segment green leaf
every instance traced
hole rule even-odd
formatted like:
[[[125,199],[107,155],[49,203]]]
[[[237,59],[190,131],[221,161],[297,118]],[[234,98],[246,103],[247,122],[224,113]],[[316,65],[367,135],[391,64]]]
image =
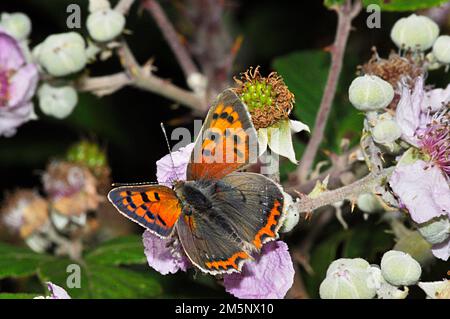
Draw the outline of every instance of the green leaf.
[[[392,0],[388,1],[384,0],[363,0],[364,7],[373,4],[380,6],[381,10],[388,11],[415,11],[421,9],[425,9],[441,5],[447,2],[449,0]],[[328,7],[328,8],[332,8],[343,4],[346,0],[324,0],[324,5]]]
[[[312,50],[296,52],[274,59],[273,66],[282,77],[289,88],[295,94],[296,100],[296,104],[294,108],[295,115],[303,122],[310,126],[313,129],[315,118],[318,111],[326,82],[330,63],[330,58],[328,53],[322,51]]]
[[[289,88],[295,94],[296,100],[296,104],[293,111],[297,118],[309,125],[312,132],[314,129],[315,119],[318,112],[328,75],[330,64],[330,58],[328,53],[316,50],[295,52],[275,59],[273,66],[282,77]],[[363,122],[363,116],[349,103],[348,98],[347,89],[355,75],[354,74],[357,62],[351,53],[348,53],[345,58],[345,63],[341,75],[336,94],[328,121],[325,135],[325,139],[322,147],[333,151],[338,152],[341,141],[344,137],[350,139],[352,146],[358,143],[362,128]]]
[[[141,264],[146,262],[142,240],[142,236],[132,236],[120,237],[102,244],[86,254],[85,259],[88,263],[94,263],[102,265],[122,265]]]
[[[0,299],[32,299],[38,296],[39,295],[34,294],[20,293],[0,293]]]
[[[47,256],[38,254],[26,248],[18,247],[2,243],[0,243],[0,278],[13,277],[20,277],[35,274],[39,264],[42,260],[46,260]]]
[[[439,6],[447,2],[449,0],[392,0],[388,1],[384,0],[364,0],[363,2],[366,7],[371,4],[375,4],[379,5],[382,10],[387,11],[414,11],[422,9],[427,9],[432,7]]]
[[[88,264],[80,265],[81,271],[80,284],[80,288],[69,288],[67,285],[67,280],[70,273],[67,272],[67,267],[75,262],[68,259],[60,258],[40,265],[38,273],[39,278],[43,283],[49,281],[65,289],[72,298],[151,298],[160,295],[162,290],[160,285],[156,279],[148,272],[140,272],[112,266],[100,265],[94,263]]]

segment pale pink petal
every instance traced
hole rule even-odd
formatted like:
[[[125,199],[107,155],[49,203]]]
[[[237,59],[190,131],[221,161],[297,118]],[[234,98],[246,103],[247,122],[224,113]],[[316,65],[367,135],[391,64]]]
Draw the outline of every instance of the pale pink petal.
[[[9,92],[10,98],[8,104],[11,108],[19,104],[26,102],[31,99],[35,92],[36,87],[39,79],[38,70],[35,64],[27,64],[18,70],[10,79],[10,83]]]
[[[449,84],[446,89],[440,89],[442,88],[434,89],[426,93],[426,97],[423,102],[421,108],[423,113],[424,112],[425,113],[429,111],[433,113],[439,111],[444,108],[444,106],[448,104],[450,101],[450,84]]]
[[[449,259],[450,255],[450,238],[448,239],[442,243],[434,245],[433,244],[432,251],[433,255],[438,258],[443,260],[446,261]]]
[[[402,93],[401,98],[397,106],[396,111],[396,123],[400,126],[402,133],[402,138],[409,143],[417,147],[417,140],[416,131],[419,127],[420,123],[421,105],[423,101],[425,93],[423,86],[424,84],[422,77],[418,77],[416,81],[414,89],[412,95],[409,89],[406,85],[402,87]]]
[[[283,241],[273,241],[264,245],[260,255],[256,256],[255,260],[245,263],[241,273],[224,274],[224,284],[226,291],[238,298],[253,299],[278,299],[283,298],[291,287],[293,283],[295,273],[291,257],[288,251],[288,247]]]
[[[423,223],[433,218],[446,214],[450,214],[450,188],[447,180],[440,168],[429,163],[420,160],[410,165],[401,165],[396,167],[390,179],[389,184],[400,200],[400,201],[408,210],[412,219],[418,223]]]
[[[186,180],[186,172],[192,151],[196,143],[192,143],[184,147],[179,149],[179,150],[166,155],[156,162],[157,168],[157,179],[159,183],[164,185],[171,186],[174,181],[179,180]]]
[[[61,287],[57,285],[50,282],[47,282],[47,286],[49,291],[51,294],[49,299],[71,299],[71,298],[65,290]]]
[[[21,50],[16,40],[7,34],[0,31],[0,70],[15,70],[20,68],[25,62],[25,60]]]
[[[179,270],[186,271],[191,265],[180,244],[174,243],[174,238],[163,239],[146,230],[143,234],[144,253],[146,255],[149,266],[163,275],[172,274],[178,272]]]
[[[0,136],[10,137],[16,134],[17,127],[23,124],[36,117],[33,108],[33,102],[28,102],[30,103],[23,104],[7,112],[0,110]]]

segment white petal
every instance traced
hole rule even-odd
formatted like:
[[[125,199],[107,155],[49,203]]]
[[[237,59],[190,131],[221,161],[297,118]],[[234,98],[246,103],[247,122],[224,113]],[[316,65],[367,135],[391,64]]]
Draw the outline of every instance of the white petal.
[[[287,158],[295,164],[299,164],[298,163],[295,156],[295,152],[292,141],[292,137],[289,120],[283,120],[285,121],[280,121],[278,125],[274,126],[268,128],[268,144],[271,150],[276,153]]]
[[[267,128],[260,128],[258,131],[258,144],[259,149],[258,152],[258,156],[260,156],[266,152],[268,143],[268,133]]]
[[[303,123],[299,121],[294,120],[290,120],[290,127],[293,132],[297,133],[302,131],[305,130],[308,132],[310,132],[310,130],[309,126],[304,123]]]

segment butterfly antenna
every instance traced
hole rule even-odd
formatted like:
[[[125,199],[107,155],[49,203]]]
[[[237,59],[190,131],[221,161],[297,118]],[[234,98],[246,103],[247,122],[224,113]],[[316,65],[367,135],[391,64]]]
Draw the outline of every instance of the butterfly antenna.
[[[175,164],[170,145],[166,130],[164,125],[161,121],[160,125],[164,136],[169,153],[171,159],[173,170],[177,176],[178,181],[180,179],[175,169]]]

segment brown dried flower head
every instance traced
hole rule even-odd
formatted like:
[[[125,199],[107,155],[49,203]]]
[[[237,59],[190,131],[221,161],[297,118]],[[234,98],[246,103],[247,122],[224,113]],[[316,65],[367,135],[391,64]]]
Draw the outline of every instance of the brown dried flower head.
[[[50,200],[53,209],[62,215],[71,216],[78,216],[90,210],[96,210],[102,200],[98,192],[98,181],[86,166],[64,161],[51,161],[42,177],[44,188]]]
[[[384,59],[379,56],[375,48],[373,48],[373,54],[370,60],[358,69],[364,74],[375,75],[390,83],[395,88],[397,88],[399,83],[402,79],[406,79],[406,83],[411,86],[413,86],[416,78],[424,73],[424,60],[416,55],[408,52],[401,56],[394,52],[391,52],[388,59]]]
[[[48,210],[49,206],[47,201],[36,192],[29,189],[20,189],[7,195],[0,213],[2,224],[11,231],[17,233],[24,239],[28,237],[45,225],[48,221]]]
[[[239,95],[241,99],[247,106],[252,118],[252,121],[256,129],[268,127],[284,119],[287,119],[294,105],[295,100],[293,93],[289,91],[281,76],[274,72],[270,73],[267,77],[260,76],[259,67],[255,68],[251,68],[241,74],[240,78],[234,78],[236,83],[235,92]]]

